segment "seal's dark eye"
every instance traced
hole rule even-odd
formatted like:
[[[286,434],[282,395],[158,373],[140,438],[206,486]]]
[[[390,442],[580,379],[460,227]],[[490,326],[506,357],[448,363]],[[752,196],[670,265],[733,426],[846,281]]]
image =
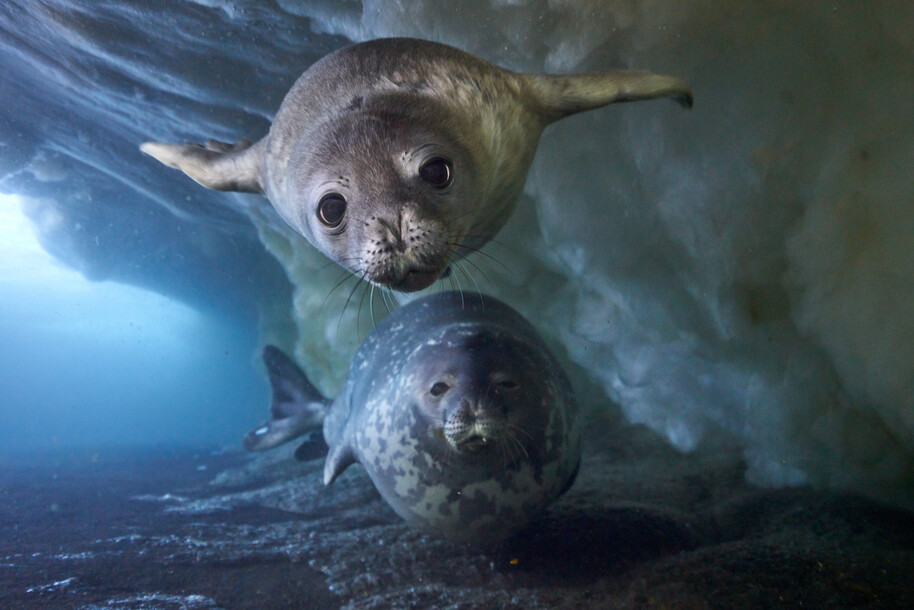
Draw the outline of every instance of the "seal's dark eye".
[[[446,383],[442,382],[436,382],[431,388],[429,392],[431,396],[436,397],[440,397],[444,395],[450,388]]]
[[[497,383],[497,386],[499,389],[508,391],[517,389],[520,386],[514,381],[509,379],[505,379]]]
[[[318,205],[317,212],[318,217],[321,222],[328,227],[333,228],[337,227],[341,223],[345,213],[347,205],[346,201],[340,194],[332,193],[322,197]]]
[[[442,189],[448,186],[452,182],[453,176],[452,168],[450,162],[441,157],[434,157],[422,165],[419,170],[419,174],[422,179],[433,187],[438,189]]]

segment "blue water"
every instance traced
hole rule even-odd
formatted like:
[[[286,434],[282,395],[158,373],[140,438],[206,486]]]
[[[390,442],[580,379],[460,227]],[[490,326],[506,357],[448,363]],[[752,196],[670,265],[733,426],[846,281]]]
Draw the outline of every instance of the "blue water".
[[[112,282],[89,282],[77,272],[62,266],[41,249],[15,197],[1,199],[3,221],[0,274],[4,296],[0,304],[0,368],[3,372],[0,442],[3,451],[42,450],[71,447],[95,448],[136,445],[233,446],[247,429],[257,423],[258,412],[268,397],[267,388],[252,356],[257,350],[257,330],[226,317],[207,315],[155,292]]]

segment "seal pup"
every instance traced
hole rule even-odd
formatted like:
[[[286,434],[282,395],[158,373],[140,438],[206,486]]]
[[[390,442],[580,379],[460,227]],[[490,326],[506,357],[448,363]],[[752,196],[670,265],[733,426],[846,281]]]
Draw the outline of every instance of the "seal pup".
[[[693,100],[688,84],[681,79],[632,70],[558,76],[519,74],[447,45],[414,39],[392,38],[361,43],[335,51],[313,64],[294,84],[279,108],[268,134],[255,144],[245,139],[233,145],[212,140],[203,145],[145,142],[140,150],[212,189],[266,194],[281,218],[328,257],[373,284],[407,292],[429,287],[451,263],[485,245],[507,221],[521,192],[543,128],[565,116],[617,102],[670,97],[689,108]]]
[[[328,449],[322,481],[329,486],[351,463],[360,462],[386,502],[414,528],[459,541],[481,544],[499,540],[521,529],[573,483],[580,460],[580,421],[574,396],[565,373],[532,326],[514,310],[493,298],[449,292],[427,296],[403,306],[377,325],[358,349],[341,392],[332,402],[318,392],[291,359],[274,346],[266,346],[263,355],[273,390],[272,419],[247,434],[243,443],[248,450],[266,450],[297,437],[322,424]],[[311,440],[299,449],[310,450]]]

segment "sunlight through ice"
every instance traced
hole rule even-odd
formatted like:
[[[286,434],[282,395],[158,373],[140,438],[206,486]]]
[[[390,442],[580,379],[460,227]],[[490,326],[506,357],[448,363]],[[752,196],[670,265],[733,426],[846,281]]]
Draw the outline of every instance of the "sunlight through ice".
[[[198,325],[201,315],[191,308],[153,292],[113,282],[95,282],[87,280],[78,272],[66,267],[45,251],[37,239],[31,222],[23,212],[20,198],[16,195],[0,194],[0,310],[3,314],[0,327],[27,325],[35,329],[59,333],[59,338],[82,336],[96,343],[130,340],[142,344],[144,348],[163,349],[179,347],[191,329]]]

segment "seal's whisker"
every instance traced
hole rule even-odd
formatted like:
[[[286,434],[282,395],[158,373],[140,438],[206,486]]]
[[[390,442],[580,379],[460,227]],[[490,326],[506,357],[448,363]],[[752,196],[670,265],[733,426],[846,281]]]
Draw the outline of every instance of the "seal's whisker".
[[[507,430],[505,438],[511,442],[523,453],[525,458],[530,458],[526,448],[523,443],[512,434],[511,435],[511,430]]]
[[[345,257],[338,259],[330,260],[320,265],[317,269],[318,272],[322,272],[328,268],[333,266],[342,267],[348,271],[354,273],[347,264],[348,263],[362,260],[357,255],[352,257]]]
[[[517,432],[526,436],[529,440],[533,440],[533,436],[514,424],[509,424],[508,429],[513,432]]]
[[[461,266],[461,261],[456,259],[452,259],[448,265],[454,270],[451,275],[455,276],[457,271],[461,272],[468,278],[472,279],[463,266]]]
[[[381,288],[380,292],[381,294],[382,302],[388,315],[390,315],[394,309],[391,308],[390,299],[390,293],[389,289],[385,288]]]
[[[432,436],[437,436],[443,443],[432,442],[427,445],[429,454],[433,461],[443,463],[451,462],[450,456],[450,452],[453,448],[445,433],[445,423],[442,418],[436,418],[433,420],[436,425],[429,428],[429,434]]]
[[[517,459],[523,454],[526,458],[526,451],[524,447],[513,436],[507,435],[506,438],[506,442],[512,461]]]
[[[357,324],[356,328],[357,334],[361,335],[361,312],[364,306],[365,296],[369,289],[373,289],[374,284],[370,282],[366,282],[365,286],[362,292],[357,310]]]
[[[359,286],[363,284],[363,277],[356,276],[357,281],[350,292],[341,310],[336,329],[337,336],[339,335],[339,331],[345,311],[346,311],[352,298]]]
[[[322,270],[326,268],[335,264],[339,265],[344,266],[343,263],[348,263],[354,261],[361,261],[361,256],[348,256],[346,257],[342,257],[339,259],[335,259],[325,263],[320,266],[318,270]]]
[[[461,305],[461,309],[465,309],[465,299],[463,290],[459,283],[459,279],[456,273],[452,271],[447,278],[451,286],[451,290],[459,292]],[[449,265],[454,265],[459,271],[459,267],[456,261],[452,261]]]
[[[376,328],[379,321],[376,311],[376,307],[374,303],[374,296],[376,292],[379,296],[382,304],[387,310],[388,306],[385,299],[385,297],[387,290],[384,286],[377,284],[371,284],[371,290],[369,294],[369,309],[372,325],[372,329]]]
[[[397,305],[397,307],[403,307],[403,296],[398,292],[391,290],[390,295],[393,300]]]
[[[519,256],[519,252],[514,248],[508,245],[504,242],[484,235],[467,234],[463,236],[463,240],[472,239],[478,239],[484,242],[485,246],[493,245],[503,249],[513,256]],[[468,248],[473,249],[470,245]]]
[[[453,246],[458,250],[460,255],[464,260],[468,260],[468,256],[464,254],[464,251],[470,254],[476,254],[484,258],[488,261],[495,263],[500,267],[508,274],[513,276],[514,274],[512,270],[493,255],[486,252],[482,249],[466,245],[461,243],[449,242],[449,245]]]
[[[511,453],[507,443],[507,439],[501,439],[500,446],[502,451],[503,463],[503,468],[507,469],[511,462]]]
[[[495,292],[495,288],[491,281],[481,269],[471,261],[467,259],[463,259],[461,262],[469,265],[477,271],[489,285],[491,292]],[[469,273],[462,265],[457,267],[473,282],[476,291],[480,296],[481,300],[483,293],[479,285],[471,273]],[[484,307],[484,300],[483,305]]]
[[[360,280],[356,274],[348,270],[346,270],[341,277],[325,296],[320,305],[319,311],[323,310],[332,294],[348,280],[351,278],[357,278],[357,285]]]
[[[439,448],[433,458],[436,462],[447,465],[454,462],[455,454],[454,455],[455,448],[449,441],[445,440],[446,445]]]
[[[475,210],[471,209],[468,209],[462,213],[454,215],[448,219],[443,228],[448,231],[452,231],[458,224],[466,218],[472,218],[475,214]],[[459,229],[460,227],[456,227]]]

